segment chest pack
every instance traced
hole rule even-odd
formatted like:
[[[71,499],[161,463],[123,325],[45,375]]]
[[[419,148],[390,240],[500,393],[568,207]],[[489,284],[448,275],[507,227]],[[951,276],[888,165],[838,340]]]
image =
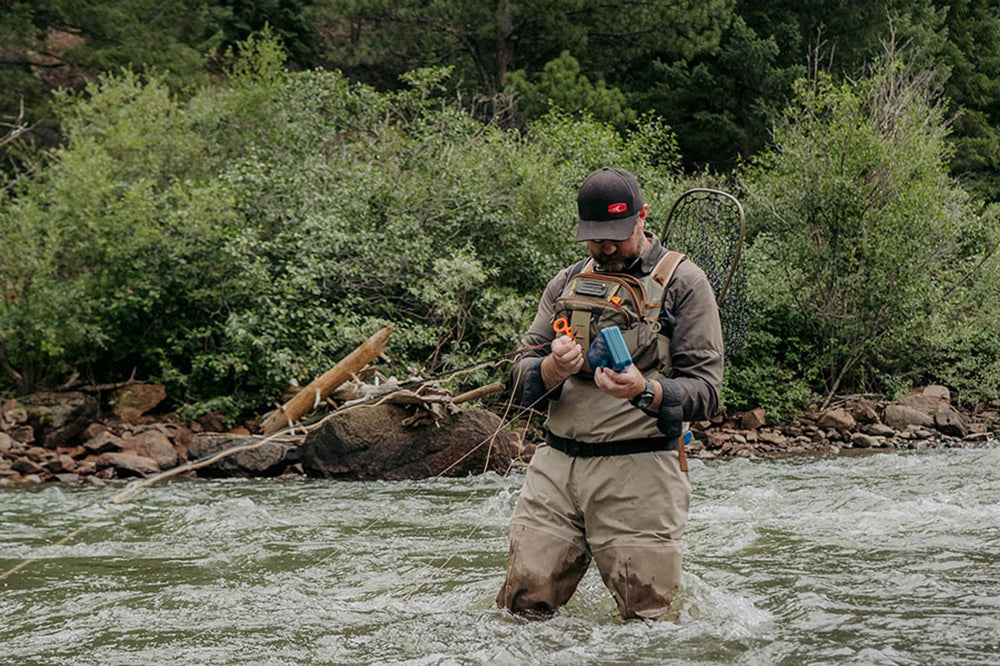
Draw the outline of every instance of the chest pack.
[[[574,338],[586,351],[602,329],[611,326],[618,326],[628,349],[637,367],[644,371],[656,366],[664,374],[669,374],[669,339],[660,333],[661,327],[660,320],[665,290],[677,266],[686,255],[669,250],[659,261],[650,274],[642,278],[636,278],[626,274],[598,272],[594,270],[594,260],[589,258],[579,271],[571,276],[554,304],[553,321],[564,317],[569,324]],[[585,361],[582,371],[589,374],[593,371]]]

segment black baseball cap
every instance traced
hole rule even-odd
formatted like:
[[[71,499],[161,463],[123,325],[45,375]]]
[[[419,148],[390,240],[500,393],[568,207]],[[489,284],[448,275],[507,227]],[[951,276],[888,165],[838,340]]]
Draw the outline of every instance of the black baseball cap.
[[[625,240],[632,234],[640,212],[645,204],[637,181],[633,174],[620,168],[610,167],[603,167],[589,174],[579,189],[577,200],[579,217],[576,241],[605,239],[617,242]]]

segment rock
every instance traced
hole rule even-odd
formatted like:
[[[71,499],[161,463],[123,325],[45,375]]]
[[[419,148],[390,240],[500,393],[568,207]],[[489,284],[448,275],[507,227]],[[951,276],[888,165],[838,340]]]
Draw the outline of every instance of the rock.
[[[107,430],[102,430],[92,437],[85,441],[83,445],[85,449],[91,452],[99,454],[109,452],[119,452],[123,450],[122,444],[124,440]]]
[[[82,478],[80,475],[73,473],[59,473],[54,475],[54,478],[58,481],[62,483],[78,484],[82,482]]]
[[[113,468],[118,475],[129,476],[151,476],[161,471],[155,460],[132,452],[108,452],[100,455],[97,460],[97,468]]]
[[[9,428],[7,432],[12,439],[22,444],[30,444],[35,442],[35,437],[34,428],[30,425],[23,425]]]
[[[962,438],[964,442],[982,442],[989,441],[992,437],[991,433],[985,432],[975,432],[969,434]]]
[[[267,441],[259,446],[224,457],[208,466],[198,469],[197,474],[204,476],[275,476],[281,473],[289,463],[295,462],[294,447],[274,441]],[[238,446],[253,444],[263,439],[262,437],[250,437],[225,433],[209,432],[195,435],[188,446],[188,460],[198,460]]]
[[[895,404],[890,404],[885,407],[883,418],[886,425],[896,430],[901,430],[905,429],[909,426],[929,427],[934,425],[933,418],[925,412],[905,405]]]
[[[413,415],[402,405],[385,404],[360,407],[336,414],[321,427],[308,435],[299,450],[303,468],[310,476],[333,477],[356,479],[386,479],[425,478],[437,476],[459,476],[482,472],[486,467],[503,474],[516,456],[507,437],[502,436],[502,424],[498,416],[483,409],[466,409],[443,415],[439,424],[429,424],[407,427],[402,424]]]
[[[931,385],[914,389],[895,401],[895,404],[912,408],[932,416],[938,412],[950,406],[950,391],[946,387],[937,385]]]
[[[855,407],[852,414],[858,423],[874,424],[879,421],[878,415],[875,403],[869,400],[861,400]]]
[[[155,428],[141,431],[122,440],[121,445],[123,451],[129,451],[155,460],[161,470],[175,467],[178,463],[178,456],[168,437],[162,432]]]
[[[854,447],[863,448],[878,448],[884,446],[884,439],[880,437],[876,437],[859,432],[854,432],[851,437],[851,443]]]
[[[98,422],[93,422],[87,426],[81,434],[81,440],[86,441],[93,438],[99,434],[108,430],[108,428],[105,424]]]
[[[787,441],[785,437],[780,434],[769,431],[758,432],[759,440],[763,442],[777,446],[781,446],[785,445]]]
[[[226,420],[224,416],[215,412],[211,412],[202,415],[196,418],[195,422],[201,427],[203,432],[208,432],[223,433],[226,429]]]
[[[71,473],[75,471],[77,467],[76,461],[71,457],[65,454],[61,454],[44,464],[44,467],[50,472],[54,474],[67,473]]]
[[[866,427],[865,432],[873,436],[892,437],[896,435],[895,429],[883,423],[872,423]]]
[[[723,433],[713,431],[709,431],[702,434],[701,438],[704,443],[704,448],[710,450],[719,450],[726,446],[729,442],[728,436]]]
[[[820,416],[818,420],[818,425],[823,428],[833,428],[839,431],[844,431],[852,429],[856,424],[854,417],[845,410],[837,408],[824,411]]]
[[[45,470],[39,463],[26,457],[20,457],[15,459],[11,466],[12,469],[24,475],[35,474],[42,474]]]
[[[27,423],[28,417],[27,412],[19,404],[16,400],[9,400],[0,405],[0,429],[8,431],[17,426],[22,425]]]
[[[111,394],[109,401],[112,411],[116,417],[125,423],[137,423],[142,415],[158,406],[166,397],[165,387],[160,384],[135,384],[117,389]]]
[[[963,438],[969,433],[968,428],[964,418],[957,412],[950,407],[938,412],[934,415],[934,422],[936,429],[946,435],[959,438]]]
[[[53,458],[55,454],[47,449],[35,446],[31,446],[23,450],[23,455],[34,462],[43,463]]]
[[[28,416],[28,422],[33,427],[35,439],[41,442],[45,448],[53,448],[71,443],[75,439],[87,428],[96,415],[98,406],[96,399],[81,392],[56,393],[48,392],[41,392],[24,397],[20,400]]]
[[[754,430],[766,424],[766,411],[762,408],[757,408],[752,410],[735,414],[734,417],[738,420],[740,428],[746,430]]]
[[[20,443],[15,440],[6,433],[1,431],[0,432],[0,455],[14,449],[20,448]]]

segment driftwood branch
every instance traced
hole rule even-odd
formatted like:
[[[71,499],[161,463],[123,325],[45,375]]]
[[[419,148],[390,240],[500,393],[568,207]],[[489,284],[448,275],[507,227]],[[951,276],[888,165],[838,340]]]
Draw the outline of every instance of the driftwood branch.
[[[379,331],[321,376],[315,379],[263,421],[262,432],[266,435],[281,429],[298,420],[309,411],[325,400],[326,396],[362,369],[367,364],[383,353],[388,338],[392,327],[385,327]]]
[[[503,390],[505,384],[499,383],[494,383],[474,389],[458,395],[452,399],[452,404],[458,404],[477,399],[496,392]]]

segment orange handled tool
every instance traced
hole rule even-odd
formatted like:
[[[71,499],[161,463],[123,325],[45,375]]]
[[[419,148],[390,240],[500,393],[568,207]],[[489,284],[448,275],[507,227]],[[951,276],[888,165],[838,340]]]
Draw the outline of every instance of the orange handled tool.
[[[572,338],[574,337],[572,329],[569,324],[568,320],[564,317],[560,317],[553,322],[553,330],[558,335],[566,335]]]

